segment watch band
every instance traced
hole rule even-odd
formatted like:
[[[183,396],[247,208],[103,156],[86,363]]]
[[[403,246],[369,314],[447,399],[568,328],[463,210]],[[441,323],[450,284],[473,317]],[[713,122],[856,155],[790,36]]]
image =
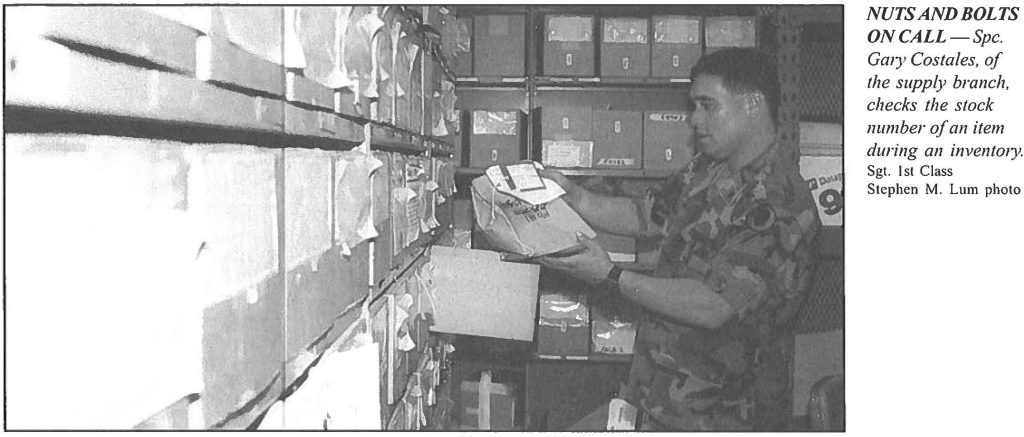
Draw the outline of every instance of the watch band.
[[[606,281],[611,285],[618,286],[619,281],[621,276],[624,270],[617,266],[613,266],[606,277]]]

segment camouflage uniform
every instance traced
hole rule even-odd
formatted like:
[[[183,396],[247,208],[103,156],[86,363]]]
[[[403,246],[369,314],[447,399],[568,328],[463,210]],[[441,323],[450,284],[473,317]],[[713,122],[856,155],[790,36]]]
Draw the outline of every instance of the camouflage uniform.
[[[715,162],[700,156],[639,202],[644,225],[662,235],[661,253],[655,276],[685,278],[702,281],[731,305],[738,315],[718,330],[688,327],[649,314],[640,326],[629,384],[622,396],[642,407],[646,414],[644,429],[703,430],[781,430],[788,416],[790,347],[783,329],[792,318],[806,288],[812,259],[808,248],[819,225],[817,211],[807,185],[800,176],[796,165],[775,158],[777,146],[767,153],[735,175],[730,175],[725,163]]]

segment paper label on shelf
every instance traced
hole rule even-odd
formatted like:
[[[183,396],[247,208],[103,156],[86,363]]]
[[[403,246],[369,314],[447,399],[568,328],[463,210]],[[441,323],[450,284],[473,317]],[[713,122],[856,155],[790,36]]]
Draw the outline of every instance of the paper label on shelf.
[[[603,158],[598,161],[597,165],[608,166],[633,166],[637,160],[630,158]]]
[[[593,146],[593,141],[557,140],[543,140],[542,145],[542,161],[544,165],[555,167],[578,167],[589,168],[593,166],[592,158]]]
[[[682,112],[655,112],[653,113],[649,113],[648,116],[649,120],[659,122],[677,122],[679,123],[686,122],[689,114]]]

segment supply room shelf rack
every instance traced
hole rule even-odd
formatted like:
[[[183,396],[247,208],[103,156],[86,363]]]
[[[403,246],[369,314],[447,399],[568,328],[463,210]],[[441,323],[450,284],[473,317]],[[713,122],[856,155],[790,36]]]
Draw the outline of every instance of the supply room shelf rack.
[[[692,109],[688,96],[692,80],[687,77],[644,77],[556,76],[541,74],[540,60],[543,56],[544,16],[551,14],[574,14],[594,16],[594,40],[597,45],[601,18],[614,16],[647,17],[658,15],[678,15],[708,17],[717,16],[758,16],[758,46],[773,46],[764,43],[765,39],[774,37],[773,33],[761,31],[775,10],[750,6],[665,5],[651,6],[547,6],[499,7],[467,5],[459,8],[459,17],[498,14],[526,14],[524,76],[507,77],[474,75],[457,78],[457,107],[467,111],[493,109],[519,109],[527,113],[526,126],[521,132],[527,136],[527,155],[520,158],[541,161],[541,140],[538,117],[532,116],[534,111],[555,103],[588,105],[596,109],[647,111],[684,111]],[[562,170],[567,176],[658,179],[668,177],[672,171],[660,169],[619,169],[575,168]],[[470,168],[466,157],[458,173],[462,176],[474,176],[483,174],[484,168]],[[468,155],[468,133],[463,133],[461,153]],[[595,71],[600,63],[600,50],[595,50]]]
[[[364,142],[367,125],[371,134],[371,149],[438,158],[454,155],[449,141],[397,126],[394,120],[379,122],[336,105],[340,93],[248,52],[217,35],[178,23],[140,7],[45,7],[45,26],[31,29],[12,20],[4,53],[5,94],[4,109],[5,134],[75,134],[171,141],[183,145],[218,147],[222,144],[252,146],[274,156],[275,199],[284,199],[285,155],[293,148],[313,148],[331,152],[350,150]],[[297,344],[319,354],[355,319],[358,311],[345,310],[321,326],[313,337],[291,338],[278,345],[295,323],[284,324],[284,315],[264,309],[283,307],[288,287],[295,287],[300,269],[310,285],[305,293],[335,292],[337,299],[317,311],[331,311],[351,291],[363,296],[375,286],[373,299],[390,292],[387,286],[421,260],[428,247],[442,240],[447,233],[437,229],[424,233],[395,256],[399,260],[383,282],[374,285],[350,272],[368,272],[373,259],[357,259],[368,254],[369,241],[353,249],[353,257],[343,261],[332,247],[310,266],[283,267],[285,244],[276,245],[276,274],[258,284],[258,304],[236,304],[237,298],[217,304],[217,317],[243,317],[254,327],[276,333],[240,365],[199,370],[214,376],[217,385],[205,385],[203,393],[189,393],[153,416],[162,425],[167,417],[175,417],[175,425],[222,429],[250,427],[283,392],[299,384],[296,378],[308,369],[308,362],[292,352]],[[220,332],[217,349],[227,350],[251,339],[232,337],[236,332]],[[284,243],[284,208],[276,208],[277,243]],[[40,12],[33,8],[7,10],[12,16]],[[322,286],[327,277],[346,280],[327,289]],[[428,86],[422,83],[420,100],[425,106]],[[440,215],[451,207],[449,202],[437,206]],[[421,62],[417,74],[423,75],[428,62]],[[303,314],[295,319],[320,320]],[[221,370],[236,372],[224,379]],[[228,316],[224,307],[240,313]],[[429,126],[429,121],[421,119],[419,126]],[[441,219],[443,229],[451,220]]]

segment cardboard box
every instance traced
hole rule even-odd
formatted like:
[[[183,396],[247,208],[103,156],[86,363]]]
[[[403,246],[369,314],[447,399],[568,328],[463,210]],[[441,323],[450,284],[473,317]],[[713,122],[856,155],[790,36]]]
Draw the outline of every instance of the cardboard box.
[[[486,167],[497,164],[511,164],[520,160],[525,138],[522,132],[524,114],[517,110],[502,111],[474,110],[471,114],[472,119],[469,133],[470,167]]]
[[[485,430],[506,431],[514,429],[516,400],[514,387],[510,384],[505,384],[492,382],[491,371],[483,371],[479,381],[463,381],[460,386],[460,402],[463,408],[460,418],[460,429],[467,430]],[[481,402],[485,396],[487,401]]]
[[[636,262],[636,238],[617,235],[602,232],[598,232],[595,241],[606,251],[613,262],[631,263]]]
[[[656,16],[652,18],[654,38],[653,36],[651,65],[653,77],[690,78],[690,71],[702,55],[701,32],[702,21],[700,17],[682,16]]]
[[[689,114],[685,112],[663,111],[644,112],[643,159],[643,165],[645,169],[678,169],[688,164],[695,153],[695,141],[693,129],[689,122]]]
[[[609,111],[599,110],[593,112],[594,124],[594,168],[632,169],[641,167],[642,161],[642,116],[640,112],[634,111]]]
[[[648,77],[650,73],[651,47],[649,43],[649,28],[650,22],[648,18],[628,17],[620,18],[602,18],[602,31],[600,75],[604,77]]]
[[[504,262],[498,260],[499,255],[495,253],[491,259],[476,253],[454,256],[448,256],[433,247],[429,262],[434,266],[433,283],[435,288],[433,313],[435,324],[431,326],[431,331],[527,341],[533,341],[534,334],[539,275],[539,267],[535,265]],[[468,251],[463,249],[452,249],[458,252]]]
[[[540,296],[537,339],[537,354],[542,357],[585,357],[589,355],[590,320],[589,309],[586,303],[585,296],[560,293],[545,293]]]
[[[592,77],[595,73],[595,49],[593,33],[594,16],[587,16],[550,15],[545,17],[545,36],[543,44],[543,74],[551,76],[579,76]]]
[[[756,17],[706,17],[705,26],[706,54],[728,47],[740,47],[749,48],[756,47]]]
[[[481,15],[474,18],[473,32],[475,45],[475,54],[473,58],[474,74],[480,77],[523,77],[525,68],[525,15]]]
[[[591,338],[592,352],[600,354],[613,355],[632,355],[637,331],[637,325],[635,321],[629,318],[620,316],[609,311],[596,307],[591,310]]]
[[[560,140],[593,140],[592,123],[592,111],[590,107],[578,107],[546,107],[541,109],[541,135],[543,139]]]

